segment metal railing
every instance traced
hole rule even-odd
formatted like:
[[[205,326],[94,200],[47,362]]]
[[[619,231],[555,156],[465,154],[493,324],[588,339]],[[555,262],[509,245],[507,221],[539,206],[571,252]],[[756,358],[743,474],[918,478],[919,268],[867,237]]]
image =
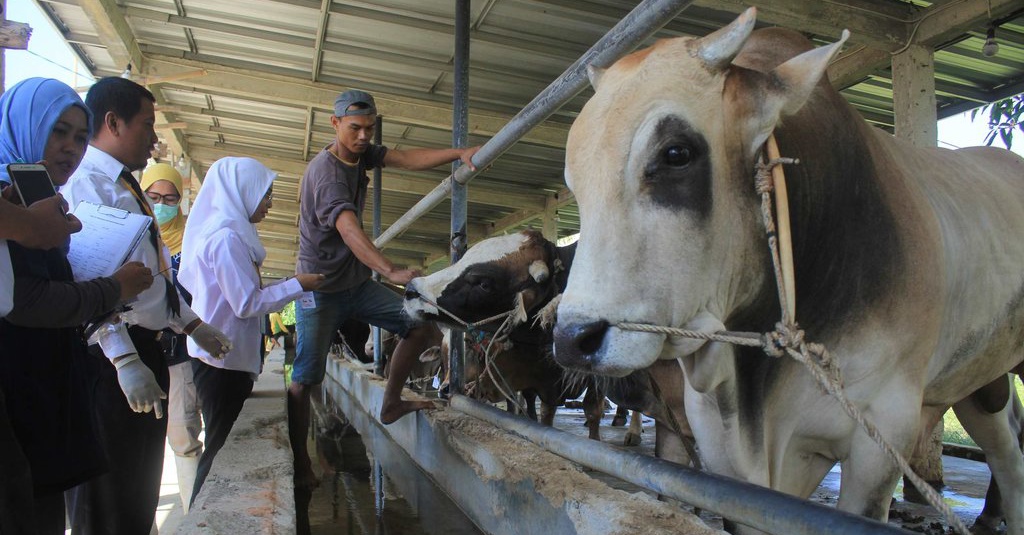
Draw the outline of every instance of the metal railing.
[[[446,199],[452,191],[453,180],[465,185],[536,126],[585,89],[589,82],[586,73],[586,66],[607,67],[626,54],[637,48],[640,44],[691,4],[693,0],[646,0],[635,8],[517,114],[477,152],[472,160],[477,171],[470,170],[468,166],[463,166],[450,175],[404,214],[373,242],[379,248],[405,231],[417,220]]]
[[[450,401],[451,408],[487,422],[514,433],[555,454],[587,467],[650,490],[659,494],[720,515],[735,522],[778,535],[813,535],[825,533],[832,535],[901,534],[907,533],[894,526],[815,503],[763,487],[683,466],[648,455],[617,449],[607,444],[548,427],[463,396],[453,396]]]

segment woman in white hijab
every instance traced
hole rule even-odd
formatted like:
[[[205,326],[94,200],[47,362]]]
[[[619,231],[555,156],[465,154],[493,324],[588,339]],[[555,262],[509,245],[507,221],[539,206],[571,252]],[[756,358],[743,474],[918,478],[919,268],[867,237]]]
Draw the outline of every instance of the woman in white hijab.
[[[252,158],[227,157],[216,161],[208,171],[185,227],[178,280],[193,296],[192,309],[206,322],[218,328],[230,338],[234,349],[222,359],[215,358],[189,339],[187,352],[193,357],[194,381],[201,401],[206,430],[206,448],[201,455],[191,498],[193,502],[209,472],[213,459],[224,443],[262,367],[260,347],[262,318],[300,296],[302,292],[317,289],[325,278],[321,274],[301,274],[266,287],[262,285],[259,269],[267,254],[258,237],[255,224],[264,219],[272,205],[272,184],[277,174]]]

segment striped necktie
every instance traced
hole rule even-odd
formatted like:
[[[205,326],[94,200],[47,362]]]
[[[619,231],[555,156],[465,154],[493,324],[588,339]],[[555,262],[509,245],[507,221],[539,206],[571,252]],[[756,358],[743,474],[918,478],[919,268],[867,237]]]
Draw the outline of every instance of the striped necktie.
[[[160,271],[165,274],[168,268],[163,253],[163,247],[155,217],[148,203],[145,199],[141,188],[135,177],[125,168],[119,175],[119,179],[131,192],[143,214],[150,216],[150,241],[157,253]],[[180,316],[180,304],[178,292],[169,277],[162,275],[165,285],[165,297],[169,308],[174,316]]]

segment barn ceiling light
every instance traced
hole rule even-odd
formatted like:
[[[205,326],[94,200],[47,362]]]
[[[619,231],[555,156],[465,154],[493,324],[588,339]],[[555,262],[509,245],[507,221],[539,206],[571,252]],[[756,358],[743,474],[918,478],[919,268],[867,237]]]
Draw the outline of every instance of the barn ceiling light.
[[[989,25],[985,42],[982,48],[982,54],[987,57],[994,57],[998,52],[999,46],[995,39],[995,25]]]

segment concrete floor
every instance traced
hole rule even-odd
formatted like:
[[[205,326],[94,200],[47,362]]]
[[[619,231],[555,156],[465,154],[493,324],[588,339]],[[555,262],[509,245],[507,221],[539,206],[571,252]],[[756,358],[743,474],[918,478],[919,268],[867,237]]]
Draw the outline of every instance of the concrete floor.
[[[160,497],[155,519],[155,525],[153,533],[173,533],[180,523],[184,515],[184,510],[180,498],[173,451],[165,443],[165,451],[163,473],[161,482]],[[201,433],[200,440],[204,438]]]
[[[180,499],[173,451],[165,444],[165,453],[159,500],[153,529],[151,535],[162,533],[169,534],[175,532],[184,517],[184,510]],[[268,354],[267,361],[278,361],[283,362],[284,356],[284,350],[278,347]],[[200,440],[205,438],[201,433]]]
[[[150,535],[161,533],[173,533],[182,520],[184,513],[179,494],[173,451],[165,443],[165,451],[162,480],[161,479],[160,497],[156,513],[154,527]],[[68,529],[65,534],[70,535],[72,530]]]

